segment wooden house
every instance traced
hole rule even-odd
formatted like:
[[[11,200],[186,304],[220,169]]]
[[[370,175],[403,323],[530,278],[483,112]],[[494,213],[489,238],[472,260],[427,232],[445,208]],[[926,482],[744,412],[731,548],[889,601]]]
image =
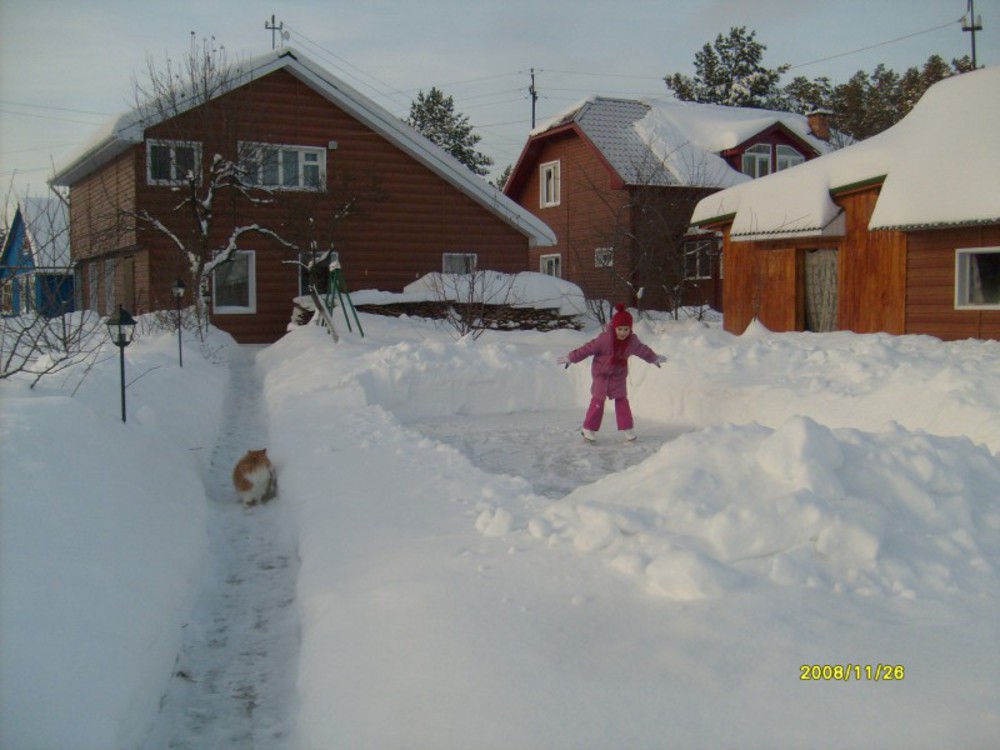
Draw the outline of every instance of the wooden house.
[[[231,189],[213,205],[211,247],[224,248],[237,227],[256,226],[273,231],[240,233],[233,259],[215,270],[209,289],[211,321],[241,342],[272,342],[286,331],[295,297],[303,293],[298,256],[313,249],[337,251],[347,287],[400,291],[404,285],[429,272],[479,268],[510,272],[526,270],[530,248],[550,246],[556,239],[548,227],[396,117],[293,49],[283,48],[244,63],[230,84],[166,117],[157,116],[155,107],[140,107],[113,121],[89,144],[58,169],[52,183],[69,188],[73,261],[80,273],[84,306],[106,314],[120,302],[133,312],[174,308],[170,289],[177,278],[190,280],[190,263],[169,238],[192,232],[190,218],[175,211],[183,196],[184,174],[207,180],[217,154],[244,166],[247,180],[269,196],[270,203],[250,203]],[[167,232],[121,218],[144,212],[162,222]],[[242,163],[248,146],[263,157]]]
[[[726,330],[740,334],[754,318],[773,331],[815,331],[846,330],[860,333],[927,334],[945,339],[1000,338],[1000,144],[996,130],[1000,117],[1000,69],[982,69],[943,80],[930,88],[906,117],[882,133],[790,171],[718,192],[700,201],[691,221],[700,228],[723,231],[726,266],[724,289]]]
[[[10,226],[4,238],[0,252],[0,314],[7,316],[34,313],[50,318],[74,310],[73,274],[70,259],[67,212],[64,204],[56,198],[27,197],[19,202]]]
[[[685,102],[669,99],[630,99],[591,97],[532,132],[506,185],[505,193],[550,226],[558,237],[555,246],[532,249],[531,269],[558,275],[581,286],[589,298],[635,302],[638,289],[643,288],[642,306],[669,310],[679,304],[707,305],[721,310],[721,242],[714,232],[689,232],[690,214],[699,199],[717,190],[810,160],[829,150],[828,112],[817,112],[812,118],[786,113]]]

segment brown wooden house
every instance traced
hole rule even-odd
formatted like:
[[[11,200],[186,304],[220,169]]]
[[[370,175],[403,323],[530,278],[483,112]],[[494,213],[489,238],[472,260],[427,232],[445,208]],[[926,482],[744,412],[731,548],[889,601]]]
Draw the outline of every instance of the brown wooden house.
[[[57,170],[52,184],[69,187],[72,248],[84,307],[108,314],[119,302],[134,312],[173,308],[170,287],[180,277],[191,287],[189,262],[167,234],[141,222],[122,222],[122,217],[148,212],[176,235],[192,231],[190,217],[177,214],[181,171],[207,180],[216,155],[242,154],[248,143],[265,157],[246,165],[249,178],[272,202],[252,204],[231,190],[213,205],[211,247],[225,248],[236,227],[259,226],[275,233],[240,232],[236,254],[215,272],[210,286],[212,322],[242,342],[272,342],[284,333],[292,314],[292,299],[303,293],[298,254],[316,248],[337,250],[347,287],[396,291],[426,273],[477,268],[514,272],[526,270],[530,248],[550,246],[556,239],[547,226],[397,118],[297,52],[284,47],[243,64],[233,84],[170,117],[157,117],[154,108],[139,108],[113,121],[94,141]]]
[[[1000,69],[983,69],[947,79],[932,87],[905,118],[883,133],[786,172],[722,191],[700,201],[692,220],[699,228],[723,231],[726,266],[724,285],[725,329],[741,334],[755,318],[772,331],[845,330],[861,333],[926,334],[945,339],[1000,338],[1000,141],[995,130],[1000,119]]]
[[[690,215],[697,201],[714,191],[812,159],[828,150],[827,112],[811,118],[785,113],[656,99],[636,100],[592,96],[532,133],[505,187],[505,193],[554,229],[558,242],[553,246],[532,249],[531,269],[560,276],[580,285],[589,298],[635,302],[638,290],[643,288],[642,307],[670,309],[679,304],[705,305],[722,310],[720,240],[714,232],[689,231]]]

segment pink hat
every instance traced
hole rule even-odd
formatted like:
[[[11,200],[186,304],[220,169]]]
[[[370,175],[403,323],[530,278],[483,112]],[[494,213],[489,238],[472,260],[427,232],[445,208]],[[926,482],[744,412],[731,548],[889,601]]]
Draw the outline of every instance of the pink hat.
[[[626,327],[632,328],[633,323],[633,319],[631,315],[627,310],[625,304],[619,303],[615,305],[616,311],[611,320],[611,328]]]

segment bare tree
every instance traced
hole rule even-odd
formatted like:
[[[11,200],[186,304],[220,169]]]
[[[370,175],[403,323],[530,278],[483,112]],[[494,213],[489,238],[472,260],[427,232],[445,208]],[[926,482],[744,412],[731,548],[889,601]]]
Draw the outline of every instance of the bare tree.
[[[214,271],[232,260],[244,234],[255,233],[268,236],[294,253],[299,247],[273,229],[248,219],[254,208],[275,203],[274,193],[258,178],[279,157],[275,149],[239,140],[238,135],[258,114],[224,96],[251,80],[244,64],[230,61],[224,46],[216,45],[214,39],[199,42],[192,37],[190,51],[179,65],[168,56],[162,65],[148,57],[145,78],[134,80],[135,108],[148,135],[151,128],[165,140],[150,143],[147,170],[153,179],[170,185],[177,199],[168,213],[159,216],[146,209],[120,208],[124,220],[152,230],[166,238],[185,260],[193,290],[205,290]],[[184,140],[191,133],[214,134],[215,151],[205,163],[200,144]],[[193,296],[200,330],[208,322],[202,293]]]

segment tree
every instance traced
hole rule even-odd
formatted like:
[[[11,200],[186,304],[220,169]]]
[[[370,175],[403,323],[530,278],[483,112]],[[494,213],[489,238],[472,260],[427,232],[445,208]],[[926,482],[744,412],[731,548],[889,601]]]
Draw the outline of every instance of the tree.
[[[244,219],[246,208],[274,202],[271,191],[255,182],[251,175],[274,154],[264,153],[259,146],[240,142],[236,135],[250,118],[260,115],[225,104],[223,95],[250,81],[239,64],[230,61],[224,47],[214,45],[214,39],[198,42],[192,37],[189,53],[179,65],[167,57],[162,66],[148,57],[145,80],[134,79],[136,110],[145,129],[160,125],[167,136],[183,115],[199,117],[199,132],[229,135],[219,141],[230,144],[223,153],[213,153],[206,169],[198,149],[184,146],[182,131],[178,130],[177,144],[151,152],[152,167],[168,177],[178,198],[169,215],[159,216],[144,210],[121,209],[124,219],[164,235],[186,261],[194,290],[205,290],[214,271],[232,259],[244,234],[260,233],[295,251],[296,246],[271,229]],[[202,294],[193,294],[200,331],[207,320]]]
[[[488,173],[488,167],[494,163],[492,159],[475,150],[476,145],[482,138],[475,134],[467,116],[455,112],[453,98],[445,95],[434,86],[429,93],[419,92],[416,100],[412,102],[409,115],[406,122],[431,141],[445,150],[476,174],[482,176]]]
[[[696,72],[694,79],[677,72],[664,77],[667,86],[681,100],[741,107],[767,107],[781,95],[778,85],[781,75],[791,67],[787,63],[774,69],[765,68],[761,63],[766,46],[756,41],[756,31],[747,32],[745,26],[731,28],[728,36],[718,35],[713,45],[707,44],[696,54],[694,63]]]

